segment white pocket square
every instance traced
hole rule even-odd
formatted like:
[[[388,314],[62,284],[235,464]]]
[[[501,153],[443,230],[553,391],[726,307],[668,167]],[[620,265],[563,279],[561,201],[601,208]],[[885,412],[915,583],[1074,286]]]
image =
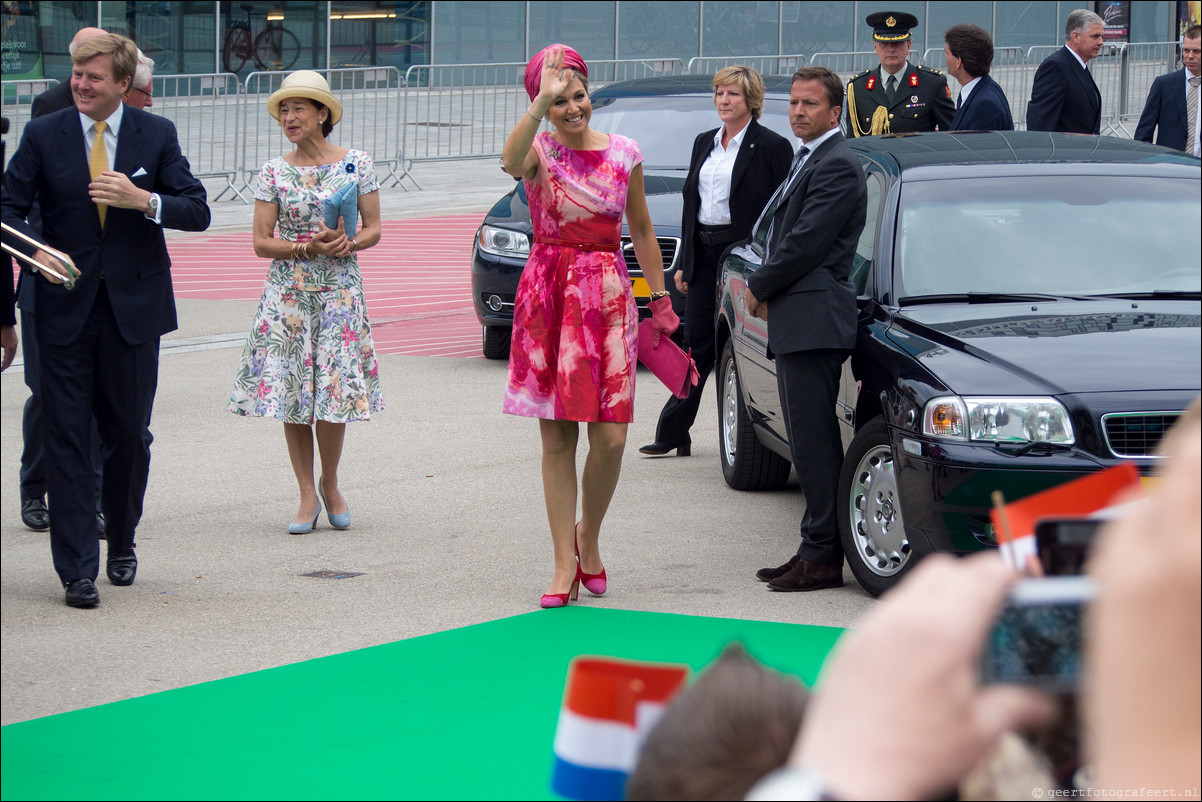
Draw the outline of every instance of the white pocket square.
[[[131,178],[135,178],[147,175],[146,169],[139,167],[136,172],[132,174]]]

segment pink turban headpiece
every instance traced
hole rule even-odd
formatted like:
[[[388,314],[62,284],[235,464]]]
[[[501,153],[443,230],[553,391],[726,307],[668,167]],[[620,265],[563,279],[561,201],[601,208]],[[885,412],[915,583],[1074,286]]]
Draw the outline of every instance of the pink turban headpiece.
[[[534,100],[540,89],[542,73],[545,59],[550,49],[556,47],[562,47],[564,52],[564,68],[574,70],[582,74],[587,78],[588,74],[587,66],[578,52],[569,46],[558,44],[552,44],[540,51],[528,62],[524,75],[524,84],[530,100]]]

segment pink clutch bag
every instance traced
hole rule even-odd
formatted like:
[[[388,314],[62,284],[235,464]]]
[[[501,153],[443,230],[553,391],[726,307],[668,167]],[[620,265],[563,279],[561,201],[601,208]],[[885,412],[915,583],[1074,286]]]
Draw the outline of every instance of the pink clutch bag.
[[[677,398],[686,398],[691,389],[699,383],[699,374],[690,352],[685,352],[667,336],[660,337],[658,346],[653,345],[656,336],[651,319],[644,319],[639,323],[638,340],[638,358]]]

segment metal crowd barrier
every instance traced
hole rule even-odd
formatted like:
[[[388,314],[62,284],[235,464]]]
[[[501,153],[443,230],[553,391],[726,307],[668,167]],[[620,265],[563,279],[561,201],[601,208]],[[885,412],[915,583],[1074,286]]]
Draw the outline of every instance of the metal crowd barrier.
[[[1120,91],[1120,105],[1118,118],[1112,126],[1126,136],[1134,136],[1135,127],[1144,107],[1151,86],[1156,77],[1179,68],[1180,42],[1130,43],[1125,46],[1123,53],[1122,84]]]
[[[499,64],[415,65],[406,70],[402,123],[404,130],[404,157],[408,162],[475,158],[499,155],[515,122],[529,103],[523,83],[525,61]],[[589,63],[589,87],[594,90],[610,82],[662,75],[683,74],[683,63],[678,59],[642,59],[638,60],[598,60]]]
[[[2,100],[2,116],[8,118],[10,122],[9,132],[5,137],[7,144],[5,154],[6,166],[19,145],[25,124],[31,119],[32,102],[35,97],[51,88],[60,82],[54,79],[34,79],[30,80],[0,81],[0,100]]]
[[[756,55],[721,57],[695,57],[690,60],[685,71],[691,75],[712,75],[722,68],[737,65],[746,65],[756,70],[762,75],[790,75],[808,63],[804,54],[792,54],[788,55]]]
[[[242,108],[241,86],[236,75],[229,73],[154,75],[154,104],[147,110],[170,120],[176,125],[181,150],[189,162],[193,175],[199,178],[222,178],[226,185],[211,200],[218,201],[229,192],[246,202],[239,189],[238,182],[243,158],[240,135]]]
[[[329,141],[339,146],[363,150],[371,156],[382,186],[403,186],[402,181],[406,176],[400,116],[402,83],[399,71],[394,66],[321,70],[343,107],[343,116],[330,135]],[[287,73],[276,71],[261,71],[248,74],[243,84],[244,96],[242,127],[243,157],[241,165],[242,185],[253,193],[260,169],[271,158],[291,151],[293,147],[276,121],[266,110],[266,100],[280,85]]]

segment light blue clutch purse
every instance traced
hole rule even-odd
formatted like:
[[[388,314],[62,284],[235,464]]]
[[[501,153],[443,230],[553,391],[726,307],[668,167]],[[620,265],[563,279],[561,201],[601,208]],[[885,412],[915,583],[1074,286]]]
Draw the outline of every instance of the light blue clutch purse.
[[[353,237],[357,230],[357,182],[352,181],[325,200],[324,212],[325,224],[330,229],[336,228],[340,217],[343,219],[346,236]]]

